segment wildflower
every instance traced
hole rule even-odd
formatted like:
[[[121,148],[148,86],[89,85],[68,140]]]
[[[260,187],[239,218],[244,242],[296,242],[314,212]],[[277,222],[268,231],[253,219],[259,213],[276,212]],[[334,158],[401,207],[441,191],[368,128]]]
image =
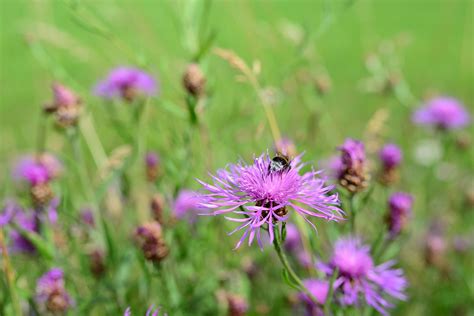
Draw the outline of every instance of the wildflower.
[[[157,178],[159,176],[160,170],[160,158],[157,153],[153,152],[148,152],[145,157],[146,172],[147,178],[149,182],[154,182]]]
[[[231,234],[239,230],[245,230],[240,241],[236,244],[237,249],[248,236],[249,246],[256,237],[258,244],[262,247],[260,228],[267,224],[271,243],[274,239],[273,228],[276,224],[287,220],[291,208],[314,227],[307,217],[308,216],[323,218],[327,220],[342,220],[342,212],[338,207],[339,199],[337,194],[331,194],[332,186],[326,186],[324,181],[316,176],[321,172],[310,171],[300,175],[302,167],[300,155],[284,166],[281,161],[273,160],[267,155],[263,154],[254,160],[254,164],[248,165],[240,164],[231,164],[228,168],[217,171],[217,175],[213,177],[213,185],[198,180],[208,192],[202,196],[201,206],[212,210],[211,215],[227,214],[231,213],[245,216],[245,218],[238,218],[226,217],[228,220],[241,223]]]
[[[56,120],[57,124],[62,127],[66,127],[76,125],[80,114],[81,105],[81,101],[72,90],[63,85],[58,83],[53,83],[52,87],[54,99],[51,103],[46,104],[44,108],[45,112],[50,113],[54,113]]]
[[[88,226],[93,227],[95,226],[95,222],[93,213],[91,209],[89,208],[83,208],[80,213],[80,216],[83,223]]]
[[[427,102],[413,114],[412,119],[417,124],[431,126],[435,127],[441,130],[447,130],[461,128],[469,124],[470,119],[470,115],[461,103],[456,99],[448,97],[439,97],[431,99]]]
[[[187,92],[191,95],[197,97],[202,95],[205,91],[206,79],[199,65],[195,63],[190,63],[187,67],[183,76],[183,85]]]
[[[156,194],[152,197],[150,205],[152,216],[158,223],[163,224],[163,220],[164,200],[161,194]]]
[[[280,153],[289,157],[295,157],[297,153],[295,144],[294,143],[291,139],[284,137],[283,137],[279,139],[279,140],[275,142],[274,147],[274,151],[278,153]]]
[[[38,221],[35,214],[31,209],[29,212],[25,212],[19,205],[15,203],[7,207],[11,208],[11,215],[10,222],[14,223],[22,230],[33,233],[39,233]],[[19,229],[12,229],[10,233],[11,244],[12,242],[11,248],[12,252],[15,252],[29,254],[36,254],[36,248],[32,242],[26,237],[22,233]]]
[[[311,316],[324,316],[323,310],[321,307],[325,304],[328,293],[329,287],[329,282],[316,279],[307,279],[302,281],[305,287],[313,296],[317,301],[318,305],[304,292],[299,293],[299,299],[304,303],[306,310],[306,315]]]
[[[399,147],[394,144],[387,144],[379,151],[379,157],[382,164],[382,170],[380,176],[380,180],[382,184],[388,185],[393,183],[397,181],[399,176],[398,173],[398,168],[396,168],[400,165],[403,156],[401,151]]]
[[[189,221],[192,222],[196,220],[197,211],[204,209],[200,205],[201,200],[201,196],[198,192],[189,190],[181,190],[178,194],[173,204],[172,208],[173,216],[178,219],[188,218]]]
[[[228,311],[227,315],[230,316],[245,316],[248,310],[248,305],[246,301],[243,297],[233,294],[227,294]]]
[[[136,239],[139,246],[142,250],[146,259],[151,261],[155,263],[158,263],[164,259],[168,255],[169,251],[164,239],[161,226],[158,222],[151,222],[150,223],[146,223],[140,226],[136,229],[135,234]]]
[[[304,249],[301,237],[297,227],[293,224],[289,223],[286,226],[286,238],[284,244],[286,250],[294,255],[300,264],[304,267],[310,267],[312,263],[312,259],[310,254]]]
[[[41,308],[53,314],[64,314],[73,305],[73,301],[67,292],[65,287],[64,274],[62,270],[58,268],[53,268],[39,278],[37,282],[36,293],[36,299]]]
[[[160,311],[160,307],[155,308],[154,305],[151,305],[147,310],[145,316],[159,316]],[[124,316],[132,316],[131,309],[132,308],[128,307],[127,308],[124,313]],[[168,315],[165,312],[164,316]]]
[[[339,183],[351,193],[355,193],[364,189],[367,185],[365,148],[363,143],[357,140],[351,139],[350,138],[345,141],[343,145],[337,148],[341,151],[341,167],[339,175]]]
[[[96,94],[107,99],[121,98],[128,102],[135,100],[139,95],[152,96],[157,93],[157,85],[153,77],[140,69],[128,67],[118,67],[111,71],[108,75],[106,79],[102,81],[96,86],[95,91]]]
[[[427,234],[425,238],[424,253],[425,251],[425,262],[429,265],[435,266],[440,269],[445,269],[447,265],[446,258],[448,247],[445,237],[444,230],[444,226],[441,221],[433,221],[430,226]]]
[[[328,264],[319,263],[319,267],[329,276],[336,272],[338,273],[334,282],[334,291],[339,303],[343,305],[349,305],[358,306],[363,300],[383,315],[387,315],[387,308],[393,307],[392,301],[395,299],[402,300],[407,299],[404,293],[407,285],[406,280],[401,269],[393,269],[394,261],[389,261],[374,267],[374,262],[370,255],[370,248],[362,244],[359,238],[349,237],[341,239],[336,242],[332,256]]]
[[[58,176],[62,169],[60,162],[53,156],[49,154],[42,154],[37,157],[29,156],[23,157],[16,165],[13,173],[13,177],[18,180],[26,181],[30,186],[30,192],[33,202],[37,206],[44,206],[50,201],[53,196],[52,190],[49,184],[50,181]]]
[[[413,202],[413,197],[409,194],[402,192],[396,192],[391,195],[388,202],[389,206],[389,213],[387,217],[387,221],[389,229],[390,237],[393,238],[397,236],[404,229],[411,214]]]

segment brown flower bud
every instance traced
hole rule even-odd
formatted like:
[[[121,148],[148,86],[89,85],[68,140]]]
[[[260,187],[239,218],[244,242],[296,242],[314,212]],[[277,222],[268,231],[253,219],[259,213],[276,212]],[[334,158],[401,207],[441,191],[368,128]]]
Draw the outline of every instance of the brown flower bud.
[[[160,224],[156,222],[149,222],[151,223],[146,223],[136,229],[135,236],[138,244],[140,248],[141,248],[146,259],[156,263],[158,263],[164,259],[168,255],[169,251],[162,234],[162,230]]]
[[[248,310],[248,305],[246,301],[243,297],[237,295],[231,294],[227,294],[228,312],[228,316],[245,316]]]
[[[30,194],[34,205],[37,206],[43,206],[47,204],[53,197],[53,192],[49,184],[50,183],[40,183],[35,185],[30,188]]]
[[[187,92],[192,95],[196,97],[203,95],[205,91],[206,79],[203,73],[198,64],[193,63],[188,65],[186,70],[183,76],[183,85]]]
[[[90,269],[95,278],[99,278],[103,276],[106,270],[105,258],[104,253],[102,250],[98,249],[94,249],[89,255],[89,263]]]
[[[331,89],[332,84],[331,83],[330,78],[326,75],[320,75],[316,77],[315,82],[315,88],[319,95],[323,96],[327,94]]]
[[[152,216],[155,220],[161,224],[163,224],[163,219],[164,201],[163,197],[159,194],[156,194],[152,197],[150,205]]]

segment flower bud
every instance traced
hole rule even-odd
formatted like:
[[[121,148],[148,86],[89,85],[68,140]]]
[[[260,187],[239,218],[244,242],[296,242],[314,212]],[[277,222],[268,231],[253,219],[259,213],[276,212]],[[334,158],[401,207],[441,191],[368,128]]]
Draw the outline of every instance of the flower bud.
[[[56,315],[59,314],[65,314],[68,309],[72,306],[73,302],[65,288],[64,274],[62,270],[58,268],[53,268],[38,279],[36,290],[36,298],[39,306],[48,312]]]
[[[206,79],[201,69],[198,64],[193,63],[188,65],[185,72],[183,76],[183,85],[187,92],[191,95],[198,97],[204,94],[205,91]]]
[[[352,139],[347,139],[342,146],[338,148],[341,152],[341,171],[339,177],[339,183],[351,193],[356,193],[363,190],[367,187],[366,160],[364,144],[362,142]]]
[[[91,273],[98,279],[99,278],[103,276],[106,270],[105,259],[104,253],[102,250],[98,249],[94,249],[89,255],[89,264]]]
[[[152,216],[158,223],[163,224],[163,219],[164,201],[163,197],[159,194],[156,194],[152,197],[150,205]]]
[[[140,248],[141,248],[146,259],[155,263],[159,263],[168,255],[169,251],[164,239],[162,233],[161,225],[156,222],[149,222],[151,223],[146,223],[136,229],[135,236],[137,242]]]

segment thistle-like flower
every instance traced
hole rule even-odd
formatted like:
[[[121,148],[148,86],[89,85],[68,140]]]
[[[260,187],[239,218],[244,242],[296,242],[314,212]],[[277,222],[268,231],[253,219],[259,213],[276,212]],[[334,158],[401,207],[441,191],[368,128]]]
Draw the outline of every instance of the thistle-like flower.
[[[204,94],[205,90],[206,82],[206,78],[198,64],[193,63],[188,65],[183,75],[183,85],[187,92],[193,96],[198,97]]]
[[[332,256],[328,264],[320,263],[318,267],[330,277],[337,272],[337,275],[333,285],[336,298],[340,304],[358,306],[364,301],[383,315],[387,315],[387,309],[393,307],[393,299],[406,300],[405,290],[407,286],[407,282],[401,269],[393,269],[394,261],[389,261],[377,266],[376,267],[370,254],[370,248],[362,244],[358,238],[350,237],[341,239],[336,242]]]
[[[295,157],[297,154],[296,146],[292,140],[286,137],[283,137],[274,143],[274,151],[278,153],[280,153],[289,157]]]
[[[329,290],[329,283],[326,281],[315,279],[307,279],[302,281],[306,289],[312,294],[319,304],[319,305],[314,302],[306,293],[302,292],[299,293],[299,299],[304,303],[306,310],[306,316],[324,316],[324,312],[321,306],[325,304]]]
[[[379,179],[382,184],[389,185],[397,181],[399,177],[398,171],[398,167],[402,160],[403,156],[402,152],[398,146],[394,144],[387,144],[379,151],[379,157],[382,165],[382,169],[380,173]]]
[[[135,100],[139,95],[152,96],[157,93],[157,85],[153,77],[140,69],[128,67],[118,67],[111,71],[107,77],[103,81],[99,82],[95,89],[96,94],[106,99],[110,99],[121,98],[128,102]]]
[[[337,148],[341,151],[341,163],[339,175],[339,183],[351,193],[355,193],[363,190],[367,185],[366,164],[365,145],[360,141],[352,139],[346,139],[343,145]]]
[[[64,314],[73,305],[73,301],[67,292],[65,287],[64,274],[62,270],[58,268],[53,268],[39,278],[37,282],[36,293],[36,299],[40,308],[55,315],[60,314]]]
[[[200,204],[202,199],[199,193],[195,191],[189,190],[181,190],[178,194],[172,206],[172,214],[176,219],[180,219],[187,218],[190,222],[194,222],[199,211],[202,211],[203,209]]]
[[[390,238],[394,238],[406,227],[409,218],[411,214],[413,202],[413,198],[410,194],[402,192],[396,192],[391,195],[388,202],[389,206],[389,213],[387,217],[387,222],[389,229]]]
[[[169,251],[164,239],[161,226],[158,222],[150,222],[142,225],[137,228],[135,232],[135,236],[136,240],[144,255],[146,259],[155,263],[159,263],[168,255]]]
[[[55,83],[52,85],[52,89],[54,97],[53,101],[45,105],[44,109],[46,113],[55,113],[56,122],[59,126],[64,127],[72,126],[76,124],[80,114],[81,106],[81,99],[71,90],[65,86],[59,83]]]
[[[249,245],[256,239],[262,248],[261,227],[268,228],[271,243],[274,239],[273,226],[286,221],[292,209],[314,227],[308,217],[317,217],[329,220],[341,220],[343,212],[338,208],[339,202],[338,195],[330,193],[334,186],[326,186],[324,180],[318,177],[320,173],[313,170],[300,175],[302,167],[300,155],[291,161],[287,161],[275,158],[271,159],[267,154],[261,154],[250,166],[242,163],[228,165],[228,169],[217,170],[217,175],[212,175],[213,185],[198,180],[207,192],[202,197],[201,206],[211,210],[210,215],[231,214],[242,216],[244,218],[226,217],[230,221],[241,223],[231,234],[239,230],[245,230],[236,247],[237,249],[247,237]]]
[[[458,100],[450,97],[438,97],[432,99],[427,102],[420,108],[414,112],[412,119],[416,124],[432,126],[442,130],[458,129],[468,125],[470,121],[470,116],[468,112]]]

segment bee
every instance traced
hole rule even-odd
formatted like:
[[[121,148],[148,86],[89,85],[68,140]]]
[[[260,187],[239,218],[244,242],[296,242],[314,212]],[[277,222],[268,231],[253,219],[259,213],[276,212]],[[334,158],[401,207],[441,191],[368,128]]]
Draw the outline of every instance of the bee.
[[[280,153],[277,153],[275,157],[273,157],[269,164],[268,171],[269,174],[280,173],[290,170],[291,168],[290,164],[291,162],[289,157]]]

